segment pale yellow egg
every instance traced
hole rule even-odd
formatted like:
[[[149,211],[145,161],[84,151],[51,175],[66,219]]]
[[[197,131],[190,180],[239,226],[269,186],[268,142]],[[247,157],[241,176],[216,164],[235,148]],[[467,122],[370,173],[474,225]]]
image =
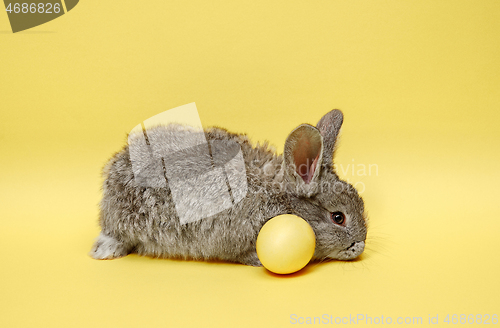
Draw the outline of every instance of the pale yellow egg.
[[[315,247],[315,235],[310,225],[303,219],[297,216],[289,214],[285,214],[274,217],[264,224],[259,233],[256,243],[256,248],[259,259],[265,268],[272,272],[280,274],[289,274],[300,270],[310,261],[314,253]]]

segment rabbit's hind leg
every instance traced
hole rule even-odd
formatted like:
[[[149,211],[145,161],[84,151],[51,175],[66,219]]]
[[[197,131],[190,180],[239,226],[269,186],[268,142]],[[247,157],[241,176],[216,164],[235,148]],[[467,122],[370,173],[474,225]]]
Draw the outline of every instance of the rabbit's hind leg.
[[[92,248],[91,252],[88,254],[92,257],[99,260],[119,258],[125,256],[130,253],[131,249],[125,244],[110,236],[106,235],[101,232]]]

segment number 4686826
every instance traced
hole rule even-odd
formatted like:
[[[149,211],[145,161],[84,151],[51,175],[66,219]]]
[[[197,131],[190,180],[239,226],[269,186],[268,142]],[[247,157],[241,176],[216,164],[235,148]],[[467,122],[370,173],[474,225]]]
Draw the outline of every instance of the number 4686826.
[[[481,314],[474,315],[472,314],[467,315],[463,314],[460,315],[456,314],[450,315],[448,314],[445,318],[443,322],[450,324],[498,324],[498,318],[497,314],[490,315],[488,314],[481,315]]]
[[[55,4],[49,3],[9,3],[5,10],[9,13],[48,13],[46,14],[53,13],[60,13],[61,9],[60,3],[53,3]]]

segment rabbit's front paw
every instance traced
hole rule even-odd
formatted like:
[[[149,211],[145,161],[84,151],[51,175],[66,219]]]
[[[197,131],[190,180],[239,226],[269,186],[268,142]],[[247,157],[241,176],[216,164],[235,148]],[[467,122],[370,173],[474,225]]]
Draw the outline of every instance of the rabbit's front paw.
[[[113,259],[122,257],[128,255],[129,251],[122,242],[119,241],[112,237],[105,235],[102,232],[97,239],[89,255],[95,259],[101,260],[108,259]]]

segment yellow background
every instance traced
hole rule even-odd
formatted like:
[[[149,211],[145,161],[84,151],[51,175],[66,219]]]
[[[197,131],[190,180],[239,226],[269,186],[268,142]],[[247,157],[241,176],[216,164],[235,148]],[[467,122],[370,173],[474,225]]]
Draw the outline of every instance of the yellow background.
[[[499,278],[500,184],[500,1],[150,1],[81,1],[71,12],[51,22],[13,35],[5,12],[0,13],[0,327],[292,327],[290,316],[345,316],[363,314],[375,317],[422,317],[425,324],[430,316],[453,314],[500,314]],[[255,141],[269,140],[281,152],[286,135],[301,122],[314,123],[331,108],[343,109],[345,120],[336,162],[343,167],[342,178],[363,183],[363,196],[370,219],[366,251],[358,261],[311,264],[303,272],[280,278],[262,269],[233,264],[150,259],[133,255],[114,261],[96,261],[86,255],[99,231],[97,222],[102,166],[126,142],[126,133],[143,120],[168,109],[195,101],[204,126],[220,125],[236,132],[246,132]],[[378,171],[365,176],[356,169],[376,163]]]

